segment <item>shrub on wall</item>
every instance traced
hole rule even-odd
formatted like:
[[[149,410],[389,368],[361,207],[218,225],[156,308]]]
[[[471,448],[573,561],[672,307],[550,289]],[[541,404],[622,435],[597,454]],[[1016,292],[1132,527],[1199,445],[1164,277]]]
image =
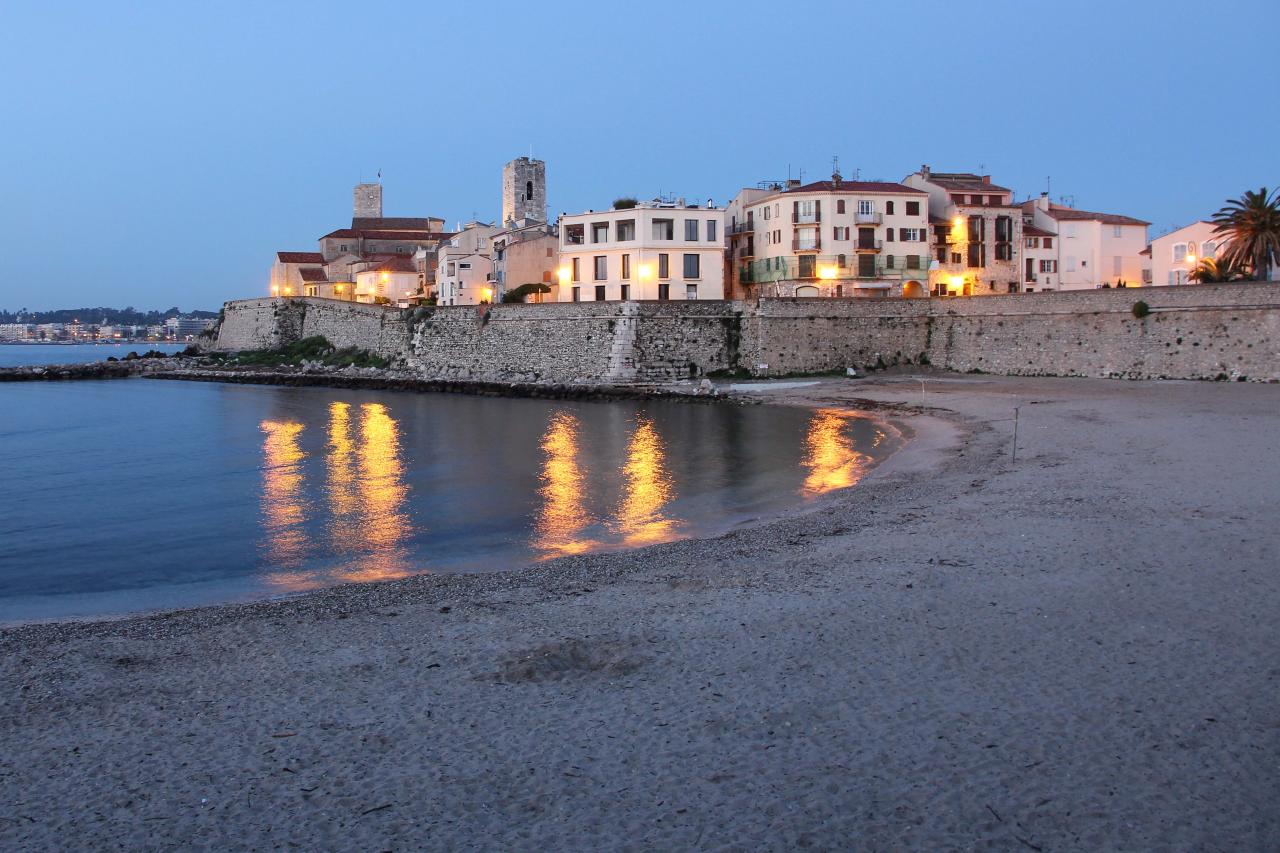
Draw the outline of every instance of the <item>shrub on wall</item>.
[[[1133,317],[1140,319],[1150,314],[1150,306],[1144,301],[1140,300],[1135,302],[1132,308]]]
[[[550,286],[540,283],[526,283],[504,293],[502,299],[503,303],[522,303],[527,295],[535,293],[550,293]]]

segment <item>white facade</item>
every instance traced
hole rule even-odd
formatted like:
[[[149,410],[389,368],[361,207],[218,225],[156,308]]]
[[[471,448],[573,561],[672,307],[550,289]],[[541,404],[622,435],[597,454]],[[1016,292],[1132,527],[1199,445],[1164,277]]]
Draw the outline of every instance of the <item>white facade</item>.
[[[743,189],[730,205],[730,244],[735,291],[762,296],[791,296],[926,295],[929,265],[928,232],[928,198],[925,193],[896,183],[844,181],[835,175],[829,180],[762,193],[759,189]]]
[[[440,305],[473,305],[485,302],[494,302],[497,295],[493,282],[492,239],[502,229],[485,223],[472,222],[439,247],[437,258],[435,294]]]
[[[1019,263],[1022,270],[1022,290],[1027,293],[1053,291],[1061,288],[1058,264],[1058,250],[1056,233],[1038,228],[1029,224],[1023,224],[1023,245]]]
[[[559,221],[560,258],[557,272],[559,301],[674,300],[718,300],[724,298],[724,209],[643,202],[634,208],[562,216]]]
[[[406,306],[411,298],[418,292],[418,276],[416,270],[399,268],[395,270],[385,263],[356,273],[355,290],[355,298],[357,302],[368,303],[381,302],[384,298],[391,305]],[[334,293],[332,298],[343,298],[340,293]],[[328,294],[319,293],[323,296]]]
[[[1030,215],[1032,224],[1037,228],[1056,233],[1059,280],[1054,289],[1094,289],[1105,285],[1139,287],[1143,285],[1144,251],[1147,244],[1146,235],[1149,223],[1126,216],[1078,210],[1051,203],[1046,194],[1023,205],[1024,212]]]
[[[1190,273],[1195,270],[1201,259],[1216,259],[1225,242],[1224,237],[1215,234],[1216,226],[1206,221],[1199,221],[1151,240],[1151,256],[1152,286],[1177,286],[1192,283]]]

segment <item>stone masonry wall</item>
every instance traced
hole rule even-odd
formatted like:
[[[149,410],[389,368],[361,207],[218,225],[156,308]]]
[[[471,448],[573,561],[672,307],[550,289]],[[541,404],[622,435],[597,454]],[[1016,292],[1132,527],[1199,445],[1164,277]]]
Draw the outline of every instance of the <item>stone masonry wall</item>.
[[[448,307],[401,310],[313,298],[259,299],[228,303],[215,348],[229,350],[272,347],[320,333],[339,347],[354,346],[394,358],[425,377],[483,381],[623,383],[663,383],[730,369],[775,376],[923,362],[946,369],[1006,374],[1189,378],[1245,377],[1258,380],[1280,380],[1280,284],[1233,284],[1182,287],[1079,291],[945,299],[767,299],[756,305],[731,302],[554,303]],[[1150,315],[1136,319],[1131,309],[1140,299],[1150,306]]]

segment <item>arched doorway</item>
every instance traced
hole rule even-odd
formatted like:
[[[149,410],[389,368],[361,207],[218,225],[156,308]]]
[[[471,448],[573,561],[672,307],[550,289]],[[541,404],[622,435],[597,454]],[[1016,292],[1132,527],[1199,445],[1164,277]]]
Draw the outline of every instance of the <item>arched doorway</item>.
[[[820,294],[819,287],[808,285],[804,285],[796,288],[795,293],[796,297],[818,297]]]
[[[917,298],[924,297],[926,294],[921,282],[912,280],[904,283],[903,288],[903,298]]]

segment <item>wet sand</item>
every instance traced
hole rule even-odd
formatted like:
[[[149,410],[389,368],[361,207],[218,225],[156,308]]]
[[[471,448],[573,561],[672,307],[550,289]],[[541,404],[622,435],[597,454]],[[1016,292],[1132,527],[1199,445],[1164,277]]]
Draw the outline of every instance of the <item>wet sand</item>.
[[[294,600],[184,612],[105,623],[32,626],[0,632],[0,846],[4,849],[778,849],[1274,849],[1280,836],[1280,398],[1279,385],[936,376],[928,380],[922,415],[920,384],[906,377],[786,387],[760,395],[784,404],[856,406],[861,398],[895,407],[916,438],[855,488],[822,501],[814,512],[712,539],[671,543],[636,552],[576,557],[506,574],[423,578],[327,591]],[[1013,405],[1020,406],[1018,461],[1010,462]]]

